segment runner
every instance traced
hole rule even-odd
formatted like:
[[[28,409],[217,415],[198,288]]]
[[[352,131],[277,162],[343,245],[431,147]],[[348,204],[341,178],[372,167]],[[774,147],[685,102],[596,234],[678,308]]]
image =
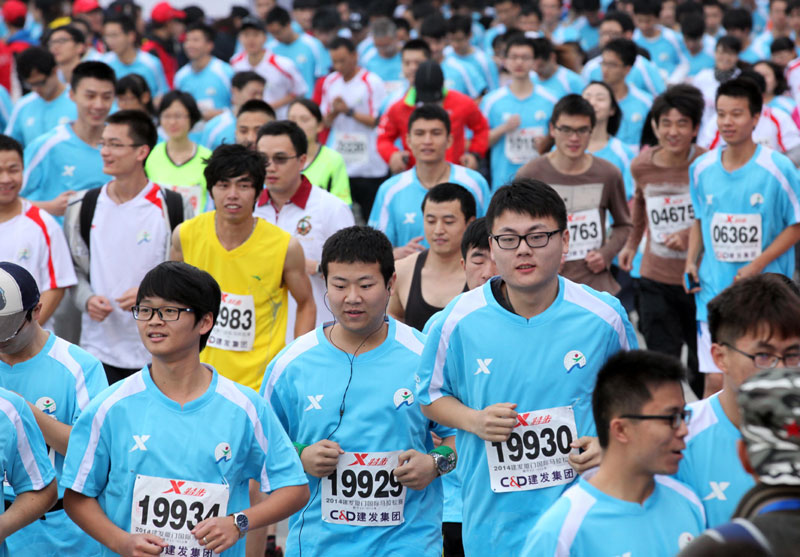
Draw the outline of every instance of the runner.
[[[110,51],[104,55],[101,60],[111,66],[118,79],[130,73],[136,73],[145,78],[156,102],[169,90],[162,65],[158,58],[148,53],[142,52],[138,47],[137,34],[134,21],[124,15],[115,15],[105,19],[103,27],[103,38]]]
[[[622,112],[622,121],[617,136],[623,142],[636,148],[640,145],[642,131],[648,112],[653,100],[651,96],[632,85],[626,83],[626,78],[634,64],[637,56],[636,45],[633,41],[626,39],[614,39],[604,46],[602,52],[602,80],[610,86]]]
[[[191,92],[195,98],[205,121],[218,115],[231,104],[231,79],[234,73],[230,65],[212,55],[216,33],[213,28],[203,23],[194,23],[187,28],[183,42],[183,48],[190,62],[180,68],[175,75],[175,89]]]
[[[266,82],[262,76],[252,71],[243,71],[235,74],[231,80],[231,107],[224,107],[222,113],[208,121],[203,129],[203,134],[200,143],[212,150],[224,143],[235,143],[236,115],[243,104],[250,100],[259,100],[263,99]]]
[[[258,131],[262,127],[268,123],[275,120],[276,116],[275,112],[270,105],[259,99],[251,99],[243,104],[239,109],[236,117],[235,130],[235,142],[246,147],[251,150],[255,150]]]
[[[65,507],[71,518],[104,546],[102,555],[212,554],[229,550],[230,555],[245,556],[245,545],[241,540],[249,530],[282,520],[302,507],[309,495],[299,460],[270,409],[254,392],[221,376],[214,368],[200,363],[199,355],[220,312],[220,288],[210,275],[186,264],[169,262],[156,266],[142,279],[132,311],[139,334],[153,361],[131,377],[107,389],[86,408],[74,426],[62,477],[65,491]],[[248,481],[259,480],[261,490],[271,494],[267,500],[249,508]],[[191,458],[176,458],[176,447],[185,446],[191,439]]]
[[[66,84],[70,83],[72,78],[72,73],[75,68],[81,61],[87,50],[84,33],[79,29],[71,25],[65,25],[53,29],[48,36],[46,45],[53,56],[56,63],[61,81]]]

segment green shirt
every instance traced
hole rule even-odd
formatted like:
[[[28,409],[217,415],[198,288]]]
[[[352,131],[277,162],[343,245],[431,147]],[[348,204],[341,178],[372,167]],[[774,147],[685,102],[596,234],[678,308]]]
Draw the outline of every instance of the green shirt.
[[[325,146],[321,146],[316,156],[306,168],[303,173],[313,185],[323,188],[349,205],[352,205],[349,179],[343,157],[337,152]]]
[[[196,152],[191,159],[179,166],[174,163],[168,156],[165,141],[156,145],[147,158],[145,166],[145,170],[149,179],[156,184],[173,189],[188,198],[196,214],[204,212],[207,204],[207,187],[203,172],[206,166],[204,161],[212,155],[211,151],[203,146],[195,144]]]

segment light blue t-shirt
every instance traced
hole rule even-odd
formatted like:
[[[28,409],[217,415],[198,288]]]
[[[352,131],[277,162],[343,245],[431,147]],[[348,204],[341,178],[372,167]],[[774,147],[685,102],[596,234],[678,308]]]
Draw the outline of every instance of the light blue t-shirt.
[[[674,557],[689,541],[705,530],[705,517],[698,497],[685,485],[667,476],[654,476],[654,490],[643,504],[617,499],[603,492],[583,478],[565,492],[541,518],[528,536],[524,549],[519,555],[525,557],[580,556],[597,555],[622,556]]]
[[[713,55],[703,50],[702,50],[696,54],[691,54],[686,47],[684,42],[681,42],[682,51],[689,63],[689,70],[688,75],[691,77],[695,76],[701,71],[705,69],[714,68],[715,62]]]
[[[0,129],[5,130],[6,127],[13,109],[13,104],[9,94],[5,87],[0,86]]]
[[[506,31],[506,26],[502,23],[495,26],[489,28],[485,33],[483,39],[483,49],[489,56],[493,55],[493,49],[492,44],[494,40],[498,35],[503,35]]]
[[[190,62],[185,65],[176,72],[174,82],[175,88],[192,94],[201,110],[213,108],[218,109],[229,108],[231,101],[231,79],[234,73],[230,65],[217,58],[212,57],[207,65],[197,73],[193,69]]]
[[[628,85],[633,86],[655,97],[666,90],[666,84],[657,67],[657,66],[643,56],[638,55],[632,67],[625,80]],[[599,56],[592,59],[584,66],[581,75],[587,83],[590,81],[603,81],[601,66],[601,57]]]
[[[25,165],[22,196],[33,201],[45,201],[53,199],[65,191],[71,190],[78,191],[101,186],[113,178],[103,173],[103,164],[99,149],[86,143],[75,134],[70,123],[58,127],[38,138],[24,149]]]
[[[327,75],[330,65],[329,55],[326,50],[327,59],[318,59],[319,49],[312,46],[311,41],[318,40],[304,33],[300,33],[294,42],[287,44],[273,39],[267,42],[267,48],[277,54],[292,60],[308,86],[308,97],[314,90],[317,78]]]
[[[32,491],[38,491],[48,486],[55,479],[55,473],[48,457],[48,450],[40,430],[31,411],[22,397],[0,387],[0,465],[5,479],[17,494]],[[0,557],[7,557],[11,555],[5,540],[0,547]],[[0,508],[1,515],[5,508]]]
[[[481,409],[499,402],[516,402],[518,412],[525,413],[569,406],[573,408],[577,436],[597,435],[591,409],[591,399],[597,373],[609,357],[621,350],[635,349],[638,345],[634,331],[619,301],[612,296],[558,276],[558,295],[548,309],[530,320],[506,310],[495,298],[491,285],[500,277],[495,277],[481,287],[458,296],[446,308],[430,329],[418,374],[421,379],[418,395],[420,404],[427,405],[444,396],[452,396],[470,408]],[[489,545],[493,555],[519,555],[527,534],[540,516],[561,495],[567,484],[524,490],[495,493],[491,488],[487,444],[475,435],[459,430],[456,434],[463,501],[463,542],[467,556],[485,555]],[[565,481],[578,476],[568,465],[560,474]],[[537,479],[539,485],[552,480],[545,474]]]
[[[451,47],[447,47],[444,52],[446,57],[451,57],[465,64],[472,66],[479,74],[483,76],[489,90],[492,91],[499,87],[499,72],[496,64],[492,58],[480,49],[474,48],[472,53],[462,56],[456,53]]]
[[[581,94],[586,84],[583,78],[578,74],[564,67],[559,65],[556,71],[547,80],[542,80],[536,72],[531,72],[531,79],[536,85],[546,89],[557,99],[569,94]]]
[[[260,393],[268,400],[291,439],[302,444],[312,444],[324,439],[336,441],[345,452],[361,453],[415,450],[426,454],[433,449],[430,433],[433,424],[422,413],[414,395],[416,391],[416,372],[424,345],[425,335],[389,317],[387,339],[374,349],[355,356],[351,374],[350,356],[333,346],[326,337],[322,326],[304,335],[282,350],[268,366]],[[436,479],[421,492],[406,488],[403,523],[395,526],[364,526],[333,523],[322,519],[322,491],[319,479],[309,475],[309,487],[314,497],[302,513],[295,514],[290,520],[286,551],[287,556],[306,555],[414,555],[436,557],[442,552],[441,530],[442,494],[441,480]],[[437,430],[438,435],[453,436],[456,430],[445,428]]]
[[[102,364],[94,357],[80,348],[50,333],[47,341],[39,353],[30,359],[12,366],[0,361],[0,386],[16,393],[45,413],[62,423],[72,426],[92,398],[109,386]],[[53,554],[79,557],[100,554],[100,544],[83,531],[61,509],[46,513],[46,520],[37,520],[5,539],[10,552],[16,555],[42,555]],[[50,460],[54,467],[59,486],[59,498],[63,498],[63,487],[59,484],[64,456],[48,446]],[[5,489],[7,499],[13,499],[14,491],[7,485]]]
[[[377,75],[384,82],[387,98],[393,97],[398,93],[402,93],[407,88],[407,84],[402,72],[402,64],[400,51],[392,57],[387,59],[381,56],[375,47],[367,52],[361,64],[368,71]]]
[[[385,233],[394,246],[405,246],[413,237],[424,236],[422,202],[428,190],[419,182],[415,167],[387,179],[379,188],[368,221],[369,225]],[[461,185],[471,192],[475,198],[478,217],[483,216],[488,206],[491,195],[488,184],[481,174],[469,168],[450,163],[450,174],[446,181]]]
[[[584,52],[588,52],[598,46],[599,42],[599,25],[596,27],[591,25],[585,16],[581,16],[571,21],[564,21],[553,32],[552,39],[553,43],[560,44],[570,41],[578,41]]]
[[[685,439],[686,447],[676,478],[685,483],[701,498],[705,511],[708,527],[712,528],[730,521],[742,495],[755,485],[754,479],[744,469],[738,456],[737,444],[741,437],[741,433],[728,418],[721,406],[718,393],[710,397],[688,405],[693,412],[691,420],[688,426],[689,432]]]
[[[102,56],[101,60],[110,66],[115,72],[117,80],[129,74],[134,73],[141,75],[147,83],[153,98],[160,97],[168,92],[168,87],[162,64],[157,57],[141,50],[137,50],[137,54],[135,60],[129,65],[122,63],[114,52],[108,52]]]
[[[793,98],[783,95],[777,95],[773,97],[773,99],[766,104],[771,108],[783,111],[786,114],[794,120],[797,109],[797,103]]]
[[[204,127],[200,141],[200,143],[213,151],[215,148],[224,143],[231,144],[235,143],[236,118],[230,108],[226,108],[222,113],[209,120]]]
[[[632,161],[637,154],[631,146],[624,143],[617,137],[611,137],[603,149],[594,152],[588,151],[595,156],[603,159],[613,164],[619,169],[622,174],[625,188],[626,199],[629,200],[633,197],[634,191],[634,182],[630,170],[630,166]]]
[[[642,131],[648,114],[653,101],[653,97],[646,93],[628,84],[628,94],[622,99],[617,99],[622,115],[622,119],[619,130],[616,135],[623,143],[634,146],[637,150],[640,144]]]
[[[732,283],[738,270],[767,248],[784,229],[800,222],[800,204],[797,197],[800,184],[794,164],[785,156],[759,144],[752,158],[743,166],[731,172],[726,171],[720,160],[722,149],[714,149],[696,159],[689,168],[690,190],[695,217],[701,221],[704,256],[699,269],[700,291],[696,293],[697,321],[707,321],[707,304],[715,296]],[[792,278],[795,265],[793,246],[765,267],[763,272],[777,272]]]
[[[488,85],[482,74],[477,71],[472,65],[465,63],[454,57],[445,57],[441,64],[441,68],[444,76],[444,84],[446,88],[455,90],[475,99],[488,90]]]
[[[32,143],[35,139],[49,131],[55,126],[67,123],[77,118],[77,110],[75,105],[69,97],[69,88],[65,88],[61,95],[48,102],[41,98],[38,93],[32,92],[22,97],[14,106],[5,129],[5,133],[20,142],[24,147]]]
[[[520,116],[520,124],[517,129],[501,137],[491,148],[490,153],[492,190],[496,190],[514,177],[517,171],[522,165],[536,157],[535,136],[547,137],[548,127],[553,108],[559,97],[554,96],[548,89],[535,85],[530,95],[524,99],[520,99],[512,93],[509,87],[505,86],[487,95],[481,103],[481,110],[488,122],[490,129],[497,128],[515,114]]]
[[[227,486],[227,509],[219,515],[234,513],[250,507],[249,480],[259,480],[261,491],[268,493],[286,486],[305,485],[307,481],[297,454],[269,406],[254,391],[221,376],[214,369],[209,387],[201,397],[182,405],[167,397],[154,383],[149,368],[144,369],[106,389],[86,407],[73,428],[62,474],[63,487],[96,499],[109,519],[123,530],[130,531],[134,489],[138,476],[145,476],[175,480],[176,484],[199,482]],[[225,553],[234,556],[245,556],[245,541],[241,540]],[[193,509],[188,518],[194,524],[198,523],[196,511],[201,510],[203,520],[210,510]],[[171,544],[176,555],[180,554],[180,543]],[[102,555],[115,555],[106,547]],[[144,526],[151,527],[156,522],[151,519]],[[156,518],[155,510],[149,510],[149,516]],[[149,505],[143,497],[138,505]],[[148,509],[155,505],[151,500]]]
[[[654,38],[646,38],[637,28],[633,34],[633,41],[650,53],[651,59],[665,75],[670,76],[680,65],[687,65],[688,63],[680,47],[681,40],[681,36],[674,31],[663,26],[659,25],[659,35]]]

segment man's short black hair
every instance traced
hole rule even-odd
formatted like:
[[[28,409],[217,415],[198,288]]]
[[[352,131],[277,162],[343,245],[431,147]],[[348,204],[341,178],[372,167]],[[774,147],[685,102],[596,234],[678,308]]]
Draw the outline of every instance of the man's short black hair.
[[[213,188],[218,182],[242,176],[249,176],[252,180],[255,191],[254,206],[263,189],[266,172],[266,156],[256,150],[250,149],[243,145],[235,144],[222,144],[215,149],[207,160],[204,175],[209,193],[213,200]]]
[[[191,308],[196,325],[206,314],[212,313],[214,324],[219,314],[221,299],[221,290],[216,280],[207,272],[183,262],[171,261],[166,261],[151,269],[144,277],[139,286],[136,299],[137,306],[146,297],[160,297],[168,303],[176,303]],[[200,337],[200,351],[204,350],[211,330]],[[178,319],[187,319],[182,314]]]
[[[265,18],[266,25],[276,23],[284,27],[291,24],[292,19],[288,11],[284,8],[280,6],[275,6],[268,12]]]
[[[316,31],[336,31],[341,25],[341,19],[337,11],[334,6],[321,6],[316,11],[312,18],[312,29]]]
[[[521,34],[512,37],[506,42],[504,52],[505,56],[508,56],[511,48],[516,46],[517,47],[522,46],[530,49],[532,54],[536,58],[540,58],[549,59],[549,54],[552,53],[552,48],[546,57],[536,55],[542,53],[540,44],[537,50],[537,46],[536,41],[541,39],[532,39]],[[543,39],[548,42],[547,39]]]
[[[121,110],[108,116],[106,120],[107,124],[124,125],[128,126],[128,134],[134,144],[143,145],[147,145],[151,152],[158,140],[158,135],[156,127],[150,116],[139,110]]]
[[[689,39],[698,40],[702,38],[705,32],[705,26],[704,19],[700,17],[687,16],[680,19],[680,24],[681,32],[684,37]]]
[[[60,26],[54,29],[49,32],[47,37],[47,41],[43,41],[43,44],[46,44],[55,32],[60,31],[69,34],[71,38],[74,42],[79,44],[83,44],[86,40],[84,32],[79,29],[73,25],[69,24]]]
[[[340,48],[344,48],[350,52],[351,54],[356,52],[356,47],[352,40],[345,37],[338,37],[338,36],[331,40],[327,48],[332,51],[336,50]]]
[[[422,39],[410,39],[405,43],[401,49],[401,57],[403,52],[410,51],[420,51],[424,53],[426,59],[430,59],[432,55],[431,50],[427,42]]]
[[[485,217],[480,217],[469,223],[462,237],[461,248],[462,258],[466,259],[468,252],[472,249],[476,249],[489,250],[489,233],[487,229],[486,221]]]
[[[427,37],[435,39],[443,39],[446,37],[447,29],[446,21],[442,15],[438,13],[435,13],[425,18],[420,25],[419,36],[423,38]]]
[[[265,78],[256,72],[252,71],[242,71],[234,74],[231,80],[231,86],[241,91],[245,86],[251,82],[256,81],[266,86],[266,82]]]
[[[163,96],[157,110],[157,114],[160,123],[162,113],[170,107],[173,103],[178,102],[188,111],[190,123],[190,129],[202,119],[202,115],[194,98],[190,93],[176,89],[168,92]]]
[[[112,15],[114,16],[107,17],[104,22],[104,25],[113,24],[119,25],[122,30],[124,34],[136,33],[136,26],[134,20],[130,17],[126,15]]]
[[[736,98],[747,98],[750,112],[753,116],[761,113],[763,102],[763,96],[759,89],[759,87],[753,79],[739,77],[722,83],[718,88],[716,95],[715,104],[718,102],[720,97],[724,96]]]
[[[629,39],[623,38],[618,38],[610,41],[602,48],[602,52],[609,51],[615,53],[626,67],[632,67],[636,61],[637,53],[637,47],[635,42]]]
[[[704,108],[704,100],[701,91],[694,86],[687,84],[679,84],[671,86],[654,100],[651,110],[651,114],[652,120],[658,123],[660,118],[672,109],[674,109],[684,116],[690,118],[694,127],[696,127],[700,125]]]
[[[732,35],[724,35],[718,39],[715,46],[715,50],[719,48],[726,52],[734,53],[738,56],[742,49],[742,43],[740,39]]]
[[[732,30],[738,30],[749,33],[752,29],[753,23],[752,17],[749,11],[743,8],[729,8],[724,14],[722,20],[722,26],[728,33]]]
[[[70,86],[73,91],[77,90],[79,84],[83,79],[92,78],[102,81],[110,82],[116,88],[116,76],[114,71],[110,66],[103,62],[97,61],[85,61],[78,64],[74,69],[72,74]]]
[[[466,222],[476,216],[476,202],[473,194],[462,185],[450,182],[444,182],[434,186],[434,187],[427,191],[421,205],[422,211],[424,215],[425,206],[428,201],[435,203],[441,203],[451,201],[459,201],[461,211]]]
[[[611,420],[627,414],[640,414],[643,406],[652,399],[654,389],[669,383],[680,383],[686,376],[685,369],[678,359],[673,356],[652,351],[634,350],[632,351],[621,351],[609,358],[598,373],[595,387],[592,396],[592,409],[600,446],[604,448],[608,447]]]
[[[570,116],[586,116],[590,118],[591,129],[596,125],[596,115],[594,109],[590,103],[580,95],[576,94],[569,94],[562,97],[554,106],[550,122],[551,125],[556,126],[559,118],[563,114]]]
[[[492,197],[486,213],[486,222],[488,233],[492,232],[494,221],[504,213],[509,212],[539,218],[550,217],[554,219],[558,228],[567,229],[567,212],[564,200],[552,187],[542,181],[530,178],[516,178],[510,183],[499,188]]]
[[[155,115],[155,108],[153,103],[152,94],[146,81],[140,74],[132,73],[124,76],[116,83],[115,92],[117,96],[121,96],[130,93],[141,101],[146,92],[148,96],[147,101],[144,106],[149,114]]]
[[[466,36],[471,36],[472,30],[472,18],[468,16],[455,14],[447,22],[447,31],[450,33],[462,32]]]
[[[20,143],[15,139],[9,136],[0,133],[0,152],[11,151],[15,151],[19,154],[21,162],[24,161],[23,149]]]
[[[284,135],[288,136],[295,150],[296,157],[306,154],[308,149],[308,141],[305,132],[294,122],[287,120],[276,120],[265,124],[258,129],[256,143],[264,136],[279,136]]]
[[[540,37],[538,38],[530,39],[534,49],[534,58],[542,60],[549,61],[555,50],[553,43],[545,37]],[[508,42],[509,46],[512,44],[512,40]]]
[[[23,81],[28,79],[32,74],[34,70],[47,77],[53,73],[56,67],[56,63],[54,57],[47,49],[40,47],[30,47],[20,53],[16,58],[17,71],[19,76]]]
[[[774,55],[775,54],[782,51],[791,51],[794,53],[795,49],[793,40],[788,37],[779,37],[774,40],[770,46],[770,53]]]
[[[340,263],[378,263],[386,285],[395,272],[393,249],[390,241],[383,232],[368,226],[352,226],[337,231],[325,241],[322,252],[320,267],[326,282],[328,277],[329,264],[333,262]]]
[[[259,112],[267,115],[274,119],[276,118],[276,114],[273,108],[266,102],[260,99],[251,99],[242,104],[236,115],[237,119],[242,114],[248,112]]]
[[[216,39],[216,31],[210,26],[201,21],[193,23],[187,27],[185,32],[187,33],[194,31],[198,31],[202,32],[207,42],[213,43]]]
[[[659,17],[661,8],[661,0],[633,0],[633,11],[634,15],[646,15]]]
[[[451,123],[450,118],[446,110],[437,104],[428,103],[418,107],[411,113],[408,122],[408,131],[410,134],[413,124],[418,120],[438,120],[444,123],[447,133],[451,134]]]
[[[621,27],[624,33],[632,32],[636,29],[634,23],[631,17],[627,12],[619,11],[611,11],[604,16],[603,21],[613,21],[618,23]]]
[[[775,336],[785,339],[800,336],[800,298],[792,287],[788,286],[783,276],[773,273],[765,273],[737,281],[725,289],[708,303],[708,324],[712,342],[734,344],[742,337],[749,333],[755,335],[765,330],[769,337]]]

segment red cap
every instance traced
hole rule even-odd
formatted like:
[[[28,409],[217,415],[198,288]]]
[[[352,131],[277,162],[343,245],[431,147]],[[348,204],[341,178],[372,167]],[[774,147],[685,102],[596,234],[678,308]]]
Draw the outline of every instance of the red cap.
[[[27,15],[27,9],[26,4],[17,0],[8,0],[2,7],[2,14],[5,21],[10,22],[14,22],[20,19],[24,19]]]
[[[183,19],[187,16],[185,12],[174,8],[167,2],[163,1],[154,6],[151,13],[151,21],[158,23],[165,23],[173,19]]]
[[[98,10],[102,9],[97,0],[76,0],[73,5],[73,14],[76,15],[87,13]]]

